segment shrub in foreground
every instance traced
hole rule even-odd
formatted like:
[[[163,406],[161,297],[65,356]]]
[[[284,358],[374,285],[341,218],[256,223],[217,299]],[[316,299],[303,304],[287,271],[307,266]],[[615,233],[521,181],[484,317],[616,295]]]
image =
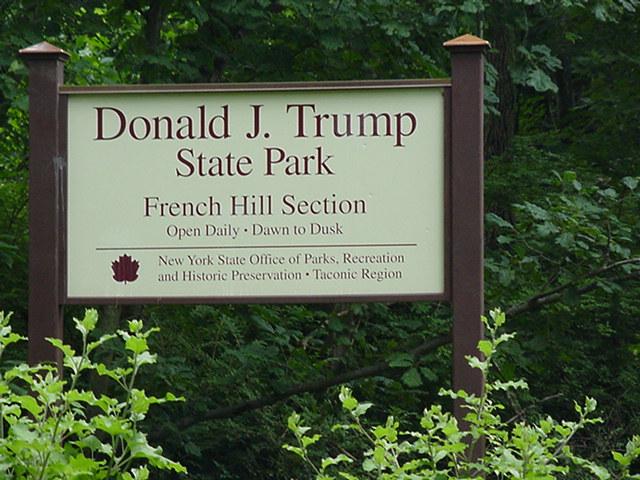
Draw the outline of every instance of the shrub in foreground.
[[[500,414],[505,408],[495,397],[497,392],[510,392],[528,387],[523,380],[505,382],[488,378],[497,350],[501,344],[511,339],[514,335],[497,332],[505,322],[505,315],[499,311],[492,311],[489,318],[483,317],[488,337],[477,346],[484,356],[483,360],[473,357],[468,358],[470,366],[481,370],[486,382],[485,392],[479,396],[460,391],[442,390],[440,395],[463,402],[467,412],[465,418],[469,428],[463,430],[453,415],[437,404],[428,408],[423,413],[420,431],[403,431],[395,418],[390,416],[383,425],[366,425],[364,417],[371,404],[358,402],[348,387],[342,387],[340,400],[349,417],[349,423],[335,425],[334,429],[346,430],[363,439],[368,446],[364,451],[354,453],[343,451],[339,455],[314,461],[312,447],[322,436],[310,433],[310,428],[303,425],[299,414],[294,413],[289,417],[288,426],[295,436],[296,444],[283,447],[302,458],[312,472],[311,477],[317,480],[353,480],[372,479],[387,480],[510,479],[549,480],[559,478],[640,479],[640,474],[630,472],[632,463],[640,457],[640,436],[636,435],[627,443],[625,452],[612,452],[612,468],[607,468],[576,454],[569,443],[577,432],[588,425],[600,422],[593,414],[596,408],[596,400],[587,397],[584,404],[575,404],[577,421],[558,421],[550,417],[542,418],[534,422],[524,420],[516,421],[504,420]],[[484,442],[485,448],[484,454],[480,456],[474,454]]]
[[[180,400],[170,393],[162,398],[148,396],[134,384],[142,366],[155,363],[157,357],[150,353],[147,340],[155,329],[145,330],[141,321],[133,320],[128,323],[128,328],[90,342],[90,336],[97,324],[98,316],[96,310],[87,310],[83,319],[74,319],[75,327],[82,336],[82,348],[80,352],[56,339],[48,340],[62,352],[68,380],[59,377],[56,367],[44,365],[32,367],[22,364],[6,369],[0,377],[0,478],[39,480],[58,479],[72,480],[89,479],[144,480],[150,478],[149,467],[185,473],[186,469],[180,464],[163,457],[161,448],[151,446],[138,426],[146,416],[151,405]],[[112,368],[93,361],[92,355],[99,346],[118,337],[124,342],[127,363],[125,367]],[[120,393],[117,398],[95,393],[78,387],[81,376],[91,372],[109,378],[118,386]],[[0,358],[8,346],[25,339],[12,331],[9,321],[10,316],[0,312]]]

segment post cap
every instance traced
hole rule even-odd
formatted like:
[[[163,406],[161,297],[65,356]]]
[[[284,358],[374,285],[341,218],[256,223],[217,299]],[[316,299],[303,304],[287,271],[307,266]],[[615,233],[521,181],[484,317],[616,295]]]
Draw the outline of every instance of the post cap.
[[[471,34],[467,34],[460,36],[443,43],[443,47],[452,49],[456,48],[477,49],[484,49],[490,47],[490,43],[488,41]]]
[[[51,44],[45,41],[19,50],[19,55],[27,60],[32,59],[36,59],[55,58],[61,61],[65,61],[69,59],[70,55],[62,49]]]

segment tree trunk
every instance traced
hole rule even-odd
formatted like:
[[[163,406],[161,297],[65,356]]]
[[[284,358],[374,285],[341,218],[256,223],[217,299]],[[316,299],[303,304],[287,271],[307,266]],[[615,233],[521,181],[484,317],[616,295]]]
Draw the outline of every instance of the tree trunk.
[[[516,44],[514,32],[505,22],[504,18],[509,18],[503,8],[495,8],[495,17],[489,20],[489,32],[487,36],[493,47],[486,58],[497,71],[496,94],[499,98],[498,110],[500,115],[488,115],[486,122],[486,135],[485,148],[486,158],[489,159],[493,156],[503,154],[511,144],[517,127],[516,90],[509,69],[514,59],[514,48]]]
[[[145,44],[145,53],[150,57],[157,56],[159,52],[161,33],[163,21],[163,15],[162,0],[152,0],[149,9],[144,12],[145,24],[144,30]],[[158,73],[155,64],[148,59],[143,62],[141,73],[141,83],[152,83],[158,79]]]

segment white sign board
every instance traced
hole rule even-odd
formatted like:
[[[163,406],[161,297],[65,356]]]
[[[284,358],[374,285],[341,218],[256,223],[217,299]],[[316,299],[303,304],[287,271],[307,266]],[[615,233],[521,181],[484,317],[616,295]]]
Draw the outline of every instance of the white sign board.
[[[262,301],[439,296],[445,291],[445,137],[443,89],[430,87],[319,90],[132,93],[89,93],[68,95],[67,296],[71,300],[122,299],[210,299],[231,302],[241,298]]]

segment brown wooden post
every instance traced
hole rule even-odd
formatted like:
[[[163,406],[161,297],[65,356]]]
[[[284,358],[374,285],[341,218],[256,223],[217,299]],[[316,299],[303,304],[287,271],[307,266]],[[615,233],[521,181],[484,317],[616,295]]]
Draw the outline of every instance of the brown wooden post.
[[[483,157],[483,104],[484,64],[483,52],[490,43],[472,35],[464,35],[443,44],[450,50],[452,67],[451,120],[451,205],[452,230],[451,234],[452,276],[451,295],[453,311],[453,389],[461,389],[479,395],[484,387],[482,375],[479,370],[470,368],[465,357],[471,355],[480,356],[477,345],[484,333],[480,317],[484,310],[483,252],[484,246]],[[456,418],[460,421],[466,413],[456,401],[454,408]]]
[[[61,368],[61,353],[46,341],[46,337],[62,338],[63,328],[61,309],[60,283],[61,215],[64,200],[61,188],[63,177],[65,140],[60,120],[61,115],[59,87],[63,82],[64,63],[70,56],[65,52],[45,41],[19,51],[29,69],[29,150],[29,284],[28,329],[29,342],[28,355],[29,363],[54,362]]]

